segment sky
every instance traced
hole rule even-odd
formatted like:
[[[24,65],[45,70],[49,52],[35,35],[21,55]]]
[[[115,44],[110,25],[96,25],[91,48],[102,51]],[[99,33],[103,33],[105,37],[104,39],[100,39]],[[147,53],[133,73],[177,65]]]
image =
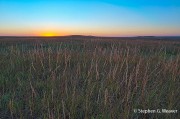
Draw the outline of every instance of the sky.
[[[53,36],[76,35],[83,35],[106,36],[180,36],[180,0],[0,0],[0,36]]]

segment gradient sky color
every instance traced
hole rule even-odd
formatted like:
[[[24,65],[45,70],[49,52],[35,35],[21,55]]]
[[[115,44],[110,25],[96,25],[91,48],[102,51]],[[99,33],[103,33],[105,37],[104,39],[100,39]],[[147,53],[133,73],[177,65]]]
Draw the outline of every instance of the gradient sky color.
[[[154,36],[180,36],[180,0],[0,0],[0,36],[41,36],[49,34],[52,35],[85,35],[108,36],[139,36],[143,35]]]

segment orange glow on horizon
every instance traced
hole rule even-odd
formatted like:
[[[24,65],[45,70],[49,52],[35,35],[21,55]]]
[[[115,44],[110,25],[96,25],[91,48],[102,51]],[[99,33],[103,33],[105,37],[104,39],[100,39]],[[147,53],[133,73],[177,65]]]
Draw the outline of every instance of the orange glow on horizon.
[[[59,34],[54,32],[42,32],[44,33],[40,33],[40,36],[50,37],[55,36],[59,36]]]
[[[112,29],[106,29],[96,28],[96,30],[90,29],[85,29],[81,28],[77,29],[72,27],[73,28],[54,28],[48,27],[50,28],[46,28],[42,27],[44,28],[28,29],[11,29],[1,30],[0,28],[0,36],[38,36],[47,37],[60,36],[77,35],[81,35],[104,36],[111,37],[128,36],[179,36],[179,32],[178,29],[172,29],[171,32],[170,32],[165,29],[164,30],[160,28],[159,29],[147,28],[144,27],[140,28],[128,28],[130,27],[120,29],[116,28]]]

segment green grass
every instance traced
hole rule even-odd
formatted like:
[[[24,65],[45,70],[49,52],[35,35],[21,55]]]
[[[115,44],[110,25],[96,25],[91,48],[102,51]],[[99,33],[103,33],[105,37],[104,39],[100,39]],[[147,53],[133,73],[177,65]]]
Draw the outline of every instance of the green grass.
[[[31,118],[44,119],[42,118],[61,119],[116,119],[120,118],[124,119],[135,118],[158,118],[171,119],[180,118],[179,113],[173,114],[137,114],[132,111],[135,109],[180,109],[179,101],[180,99],[179,95],[180,85],[179,81],[180,77],[180,49],[173,44],[172,44],[154,43],[150,41],[145,44],[140,41],[127,42],[121,41],[116,42],[112,41],[105,42],[104,41],[91,42],[87,40],[81,41],[50,43],[33,44],[29,43],[9,44],[1,44],[0,61],[0,116],[2,119],[9,118],[23,118],[21,119]]]

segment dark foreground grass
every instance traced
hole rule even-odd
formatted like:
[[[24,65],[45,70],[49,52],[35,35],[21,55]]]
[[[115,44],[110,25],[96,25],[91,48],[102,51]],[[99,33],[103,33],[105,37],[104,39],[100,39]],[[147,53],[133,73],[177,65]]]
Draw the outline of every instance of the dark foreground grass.
[[[9,118],[26,119],[32,118],[37,119],[118,119],[153,119],[157,118],[170,119],[176,119],[180,118],[179,112],[168,114],[164,113],[146,114],[134,113],[134,109],[148,109],[153,110],[160,109],[176,110],[180,109],[179,97],[180,83],[180,49],[176,46],[180,43],[165,43],[162,41],[156,42],[148,41],[150,42],[138,41],[129,42],[121,41],[116,42],[110,41],[107,42],[103,41],[86,41],[76,42],[77,41],[70,42],[30,44],[1,44],[0,63],[0,118],[5,119]]]

